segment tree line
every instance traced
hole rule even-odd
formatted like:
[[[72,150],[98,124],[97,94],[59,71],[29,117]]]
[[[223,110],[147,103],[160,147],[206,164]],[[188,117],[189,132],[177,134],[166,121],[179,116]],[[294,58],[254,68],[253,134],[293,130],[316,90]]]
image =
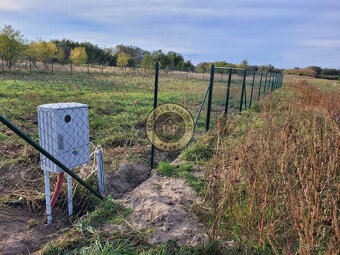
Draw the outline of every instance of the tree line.
[[[11,68],[16,61],[24,56],[34,63],[41,62],[45,64],[52,63],[95,64],[102,65],[126,67],[133,67],[154,68],[154,63],[159,62],[162,69],[180,69],[190,71],[194,71],[195,67],[190,61],[186,61],[181,54],[171,51],[166,53],[161,50],[157,50],[150,52],[139,47],[133,46],[118,45],[113,48],[101,48],[89,42],[76,42],[68,39],[54,40],[47,42],[40,39],[28,42],[20,31],[14,29],[9,25],[5,25],[0,32],[0,58],[4,61],[8,68]]]
[[[243,60],[240,64],[234,64],[223,61],[211,62],[202,62],[196,65],[195,71],[198,72],[207,72],[210,70],[212,63],[216,67],[234,68],[247,69],[248,71],[263,72],[278,73],[282,73],[282,70],[274,67],[273,65],[263,65],[259,66],[255,65],[249,65],[247,60]],[[224,71],[218,69],[214,72],[222,72]]]
[[[291,69],[287,69],[283,72],[286,74],[296,75],[303,76],[308,76],[318,78],[334,79],[335,80],[340,79],[340,69],[330,68],[322,68],[318,66],[309,66],[305,68],[294,67],[296,68]]]
[[[190,60],[185,60],[181,54],[173,51],[165,52],[161,50],[148,51],[136,46],[117,45],[111,48],[102,48],[89,42],[78,42],[67,39],[46,41],[39,39],[35,41],[29,41],[25,40],[23,34],[9,25],[5,25],[0,32],[0,57],[3,63],[9,68],[19,59],[23,57],[28,58],[34,65],[37,61],[46,64],[52,63],[75,64],[93,64],[126,67],[140,67],[152,70],[158,61],[161,69],[169,69],[202,72],[209,72],[213,63],[216,67],[239,68],[260,72],[282,73],[317,77],[322,78],[330,78],[338,79],[340,75],[340,69],[323,68],[316,66],[310,66],[306,68],[280,69],[276,68],[272,65],[249,65],[246,59],[239,64],[228,63],[224,61],[210,62],[202,62],[194,66]],[[224,72],[217,69],[216,72]]]

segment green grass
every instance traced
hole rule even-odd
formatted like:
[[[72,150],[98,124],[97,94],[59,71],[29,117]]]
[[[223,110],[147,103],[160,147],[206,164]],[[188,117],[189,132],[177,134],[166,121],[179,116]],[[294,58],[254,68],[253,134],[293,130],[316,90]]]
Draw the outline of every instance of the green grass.
[[[208,255],[223,254],[233,254],[220,249],[217,243],[206,244],[205,246],[191,247],[178,247],[174,241],[170,240],[164,245],[149,245],[146,241],[145,235],[130,228],[124,222],[124,218],[129,215],[129,210],[123,208],[109,197],[105,202],[94,211],[89,213],[76,224],[74,228],[67,230],[56,239],[46,245],[40,250],[41,254],[49,255],[66,254],[103,254],[119,254],[124,255],[128,254],[135,255],[143,254],[148,255],[173,255],[177,254],[190,255],[195,255],[204,254]],[[111,223],[112,232],[109,233],[101,231],[100,226],[106,223]],[[124,226],[125,232],[114,231],[114,227],[119,225]]]
[[[159,173],[163,176],[165,176],[175,178],[181,178],[185,180],[188,185],[201,195],[203,194],[204,184],[204,179],[201,177],[197,177],[193,175],[194,170],[192,164],[189,163],[178,166],[174,166],[169,162],[161,162],[158,167],[157,169]]]

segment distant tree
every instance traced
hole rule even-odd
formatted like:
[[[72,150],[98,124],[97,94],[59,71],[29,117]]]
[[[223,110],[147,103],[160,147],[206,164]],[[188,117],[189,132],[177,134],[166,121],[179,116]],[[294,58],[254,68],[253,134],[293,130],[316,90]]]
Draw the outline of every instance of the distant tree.
[[[184,58],[179,54],[175,52],[171,51],[169,51],[166,57],[168,58],[169,62],[169,67],[172,68],[184,68],[185,62],[184,63]]]
[[[130,56],[128,56],[125,52],[121,52],[118,56],[117,61],[117,66],[124,67],[126,67],[128,64],[128,62],[130,58]]]
[[[199,73],[203,72],[207,72],[209,70],[208,67],[209,63],[207,62],[202,62],[198,64],[197,63],[195,70],[197,72],[201,72]]]
[[[85,47],[76,47],[70,51],[70,59],[72,63],[77,64],[83,64],[87,63],[87,61],[88,57],[86,52]]]
[[[318,66],[309,66],[305,69],[310,69],[315,71],[317,76],[319,76],[322,72],[322,68]]]
[[[31,42],[27,50],[27,54],[31,59],[33,61],[40,61],[46,64],[53,61],[57,60],[62,63],[64,56],[63,58],[63,54],[62,50],[58,49],[54,42],[53,41],[47,42],[46,42],[42,40],[38,40],[37,42]]]
[[[132,57],[130,57],[129,59],[128,57],[127,66],[128,67],[136,67],[137,63],[136,64],[136,59]]]
[[[247,69],[249,65],[248,66],[248,61],[247,60],[243,60],[239,66],[240,68]]]
[[[53,40],[57,47],[63,50],[63,54],[65,59],[65,63],[66,62],[72,61],[70,59],[70,53],[72,49],[79,47],[84,47],[87,55],[87,62],[85,63],[102,64],[114,66],[116,65],[117,57],[118,56],[113,55],[113,50],[109,51],[106,49],[102,49],[100,48],[96,45],[94,45],[89,42],[80,42],[82,43],[77,42],[67,39],[64,39],[60,40]]]
[[[147,53],[143,59],[141,63],[141,66],[142,68],[151,69],[154,67],[154,61],[150,53]]]
[[[273,65],[261,65],[263,66],[259,66],[258,71],[261,72],[274,72],[275,68]]]
[[[322,74],[325,75],[338,75],[338,71],[336,69],[330,68],[325,68],[324,70],[323,68]]]
[[[23,36],[20,31],[16,30],[13,29],[11,25],[5,25],[3,29],[1,30],[0,35],[0,57],[5,61],[6,61],[8,67],[11,68],[14,63],[20,56],[23,52],[24,48],[24,41]]]
[[[136,65],[141,65],[142,60],[148,52],[149,51],[144,50],[139,47],[135,46],[117,45],[114,49],[113,54],[118,57],[121,53],[124,53],[131,57],[129,58],[134,58],[135,60]]]
[[[184,70],[192,72],[195,71],[195,66],[190,62],[192,61],[185,61],[183,67]]]
[[[153,51],[151,55],[153,60],[156,62],[159,62],[160,68],[165,69],[169,67],[171,62],[170,61],[169,57],[165,54],[164,53],[161,49]]]

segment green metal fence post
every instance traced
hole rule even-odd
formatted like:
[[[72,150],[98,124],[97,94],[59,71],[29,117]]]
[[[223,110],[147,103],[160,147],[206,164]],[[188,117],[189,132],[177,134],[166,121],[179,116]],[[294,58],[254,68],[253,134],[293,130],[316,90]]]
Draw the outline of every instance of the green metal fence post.
[[[157,106],[158,102],[158,87],[159,69],[159,65],[158,61],[155,65],[155,73],[154,90],[154,103],[153,108],[154,110]],[[150,166],[152,170],[154,167],[154,162],[155,148],[153,144],[152,145],[151,149],[151,153]]]
[[[278,74],[275,74],[275,91],[278,87],[277,85],[278,83]]]
[[[256,72],[254,71],[252,83],[251,93],[250,100],[249,108],[251,108],[253,95],[253,91],[255,78]]]
[[[229,101],[230,93],[231,80],[232,76],[232,68],[230,68],[229,71],[228,79],[227,92],[226,98],[225,109],[224,117],[226,118],[228,110]]]
[[[212,99],[213,90],[214,78],[215,67],[214,64],[212,64],[210,74],[210,83],[209,85],[210,89],[208,99],[207,111],[206,124],[206,131],[208,131],[209,130],[210,122],[211,109]]]
[[[80,178],[68,168],[48,152],[46,150],[36,143],[28,136],[24,133],[8,120],[3,116],[0,113],[0,121],[15,133],[38,151],[45,156],[64,171],[77,181],[96,196],[102,200],[104,200],[104,197],[96,191],[90,186]]]
[[[242,110],[243,100],[245,88],[246,76],[246,68],[244,71],[243,79],[242,90],[241,94],[240,105],[239,112],[241,113]]]
[[[263,73],[261,72],[260,82],[259,86],[258,95],[258,101],[260,99],[261,89],[262,80],[263,76]]]
[[[270,85],[271,87],[271,92],[273,92],[274,80],[275,76],[274,72],[271,77],[271,81]]]
[[[266,73],[265,83],[264,86],[264,90],[263,95],[267,94],[266,93],[266,87],[267,83],[268,73]]]

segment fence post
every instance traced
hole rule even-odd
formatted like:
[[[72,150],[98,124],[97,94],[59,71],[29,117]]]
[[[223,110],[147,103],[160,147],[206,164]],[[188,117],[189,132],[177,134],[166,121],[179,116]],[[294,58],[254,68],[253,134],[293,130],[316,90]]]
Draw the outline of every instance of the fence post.
[[[70,74],[72,75],[72,63],[70,63],[70,71],[71,73]]]
[[[266,77],[264,89],[264,95],[266,95],[266,89],[268,78],[268,73],[266,73]]]
[[[231,84],[232,72],[232,68],[230,68],[229,71],[228,79],[227,92],[226,98],[225,109],[224,117],[226,118],[228,110],[229,99],[230,95],[230,88]]]
[[[242,110],[243,100],[245,88],[246,76],[246,68],[244,71],[243,80],[242,89],[241,96],[240,105],[239,112],[241,113]]]
[[[260,99],[261,89],[262,80],[263,76],[263,73],[261,72],[260,82],[259,86],[258,95],[258,101]]]
[[[51,62],[52,74],[53,75],[54,75],[53,62]]]
[[[273,92],[273,82],[274,74],[271,73],[270,76],[270,84],[269,82],[270,89],[270,93]]]
[[[212,64],[210,74],[210,82],[209,87],[210,87],[208,99],[207,111],[206,124],[206,131],[208,131],[209,130],[210,122],[211,109],[212,99],[213,88],[214,80],[214,74],[215,68],[214,64]]]
[[[29,61],[29,68],[30,76],[32,74],[31,63],[31,61]]]
[[[154,103],[153,108],[154,110],[157,106],[158,94],[158,84],[159,68],[159,64],[160,63],[156,62],[155,67],[155,74],[154,91]],[[154,167],[154,160],[155,148],[153,144],[152,143],[151,152],[151,159],[150,166],[152,170]]]
[[[254,71],[252,83],[251,94],[250,99],[250,103],[249,108],[250,108],[252,104],[253,90],[255,78],[256,72]]]
[[[278,85],[279,83],[279,74],[276,74],[275,81],[275,89],[276,91],[279,87]]]

